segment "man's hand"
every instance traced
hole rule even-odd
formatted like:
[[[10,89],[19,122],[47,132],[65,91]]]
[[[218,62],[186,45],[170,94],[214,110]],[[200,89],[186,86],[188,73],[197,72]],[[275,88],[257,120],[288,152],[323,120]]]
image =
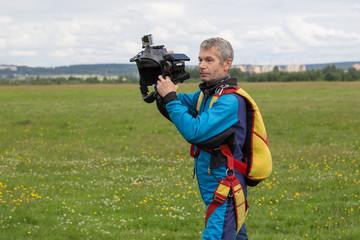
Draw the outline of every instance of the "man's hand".
[[[159,79],[157,82],[157,90],[161,97],[165,97],[168,93],[173,92],[177,92],[177,91],[179,87],[173,83],[169,77],[167,75],[165,79],[160,75],[159,74]]]

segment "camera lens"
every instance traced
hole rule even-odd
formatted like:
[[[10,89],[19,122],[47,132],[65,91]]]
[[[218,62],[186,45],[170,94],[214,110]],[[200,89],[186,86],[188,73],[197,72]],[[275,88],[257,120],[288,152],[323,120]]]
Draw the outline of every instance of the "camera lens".
[[[168,73],[172,71],[172,63],[170,61],[166,61],[164,64],[164,72]]]

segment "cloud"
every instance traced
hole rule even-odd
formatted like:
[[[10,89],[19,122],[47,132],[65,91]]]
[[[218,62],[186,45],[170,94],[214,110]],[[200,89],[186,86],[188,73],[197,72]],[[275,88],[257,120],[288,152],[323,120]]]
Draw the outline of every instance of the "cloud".
[[[139,42],[136,42],[128,40],[123,43],[119,42],[116,46],[116,52],[119,53],[125,52],[129,54],[129,55],[133,54],[134,55],[141,51],[140,50],[139,45],[140,47],[140,40],[139,38]]]
[[[141,50],[141,37],[152,32],[155,45],[164,44],[167,49],[185,53],[192,58],[191,64],[196,64],[199,45],[206,38],[220,36],[230,41],[236,52],[235,61],[241,62],[245,59],[256,61],[282,61],[290,55],[304,59],[316,59],[320,56],[326,59],[331,52],[342,51],[344,58],[353,59],[359,56],[360,31],[357,25],[360,8],[360,4],[352,0],[346,4],[335,1],[312,1],[306,0],[296,3],[282,0],[268,1],[263,0],[250,3],[239,1],[219,5],[213,0],[206,1],[202,0],[196,1],[184,0],[179,2],[136,0],[132,1],[106,0],[101,1],[89,0],[70,1],[21,0],[17,1],[4,1],[0,10],[0,45],[1,55],[0,62],[19,61],[19,64],[39,63],[49,65],[80,63],[126,62]],[[18,58],[12,58],[15,52]]]
[[[0,38],[0,50],[5,50],[7,46],[6,41],[5,40]]]
[[[247,32],[244,37],[250,40],[255,41],[261,40],[261,41],[265,39],[270,40],[280,40],[284,39],[286,34],[285,33],[282,27],[278,26],[271,26],[260,29],[254,29]]]
[[[0,16],[0,22],[1,26],[2,24],[6,25],[11,24],[12,20],[12,18],[8,16]]]
[[[160,3],[148,3],[146,7],[146,5],[141,9],[147,9],[145,10],[143,15],[144,19],[150,21],[154,23],[157,22],[163,22],[166,27],[167,22],[168,23],[183,17],[186,16],[185,11],[185,5],[181,3],[169,2],[164,2]]]
[[[235,49],[237,48],[241,48],[245,46],[241,39],[237,38],[235,32],[229,29],[226,30],[220,31],[219,36],[225,39],[230,42],[233,48]]]
[[[36,56],[39,54],[35,51],[29,50],[12,50],[14,51],[9,51],[9,55],[13,57],[23,56],[26,57],[31,57]]]
[[[342,29],[337,29],[326,27],[316,22],[307,22],[304,18],[300,17],[293,17],[288,23],[288,27],[289,31],[293,34],[295,38],[303,44],[312,47],[320,47],[332,45],[346,44],[360,41],[360,34],[355,32],[347,32]]]
[[[50,53],[51,56],[55,57],[59,57],[63,58],[66,57],[70,57],[74,55],[74,50],[71,48],[65,48],[67,49],[62,48],[62,49],[55,50]]]
[[[354,9],[358,11],[360,11],[360,3],[355,3],[354,5]]]

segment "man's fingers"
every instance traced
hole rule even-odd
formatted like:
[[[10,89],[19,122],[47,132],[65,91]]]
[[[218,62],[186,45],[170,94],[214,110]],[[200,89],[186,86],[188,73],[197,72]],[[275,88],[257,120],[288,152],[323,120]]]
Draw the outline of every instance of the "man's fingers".
[[[171,81],[170,77],[168,76],[167,75],[164,79],[162,75],[159,75],[158,77],[158,81]]]
[[[159,81],[166,80],[161,76],[163,75],[159,75],[158,78]]]

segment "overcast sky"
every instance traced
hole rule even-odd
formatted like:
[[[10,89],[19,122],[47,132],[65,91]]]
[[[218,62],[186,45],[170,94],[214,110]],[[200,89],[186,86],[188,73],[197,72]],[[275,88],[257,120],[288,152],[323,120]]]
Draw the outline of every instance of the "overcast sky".
[[[0,64],[9,64],[35,66],[59,66],[77,64],[112,63],[128,63],[130,58],[141,50],[141,37],[146,34],[153,33],[154,44],[161,44],[177,53],[186,53],[191,59],[191,64],[197,64],[198,49],[201,41],[209,37],[220,36],[230,41],[235,51],[234,64],[270,64],[274,65],[287,64],[304,64],[349,61],[360,61],[360,0],[354,0],[230,0],[225,1],[215,0],[182,0],[174,1],[152,0],[3,0],[0,5]]]

